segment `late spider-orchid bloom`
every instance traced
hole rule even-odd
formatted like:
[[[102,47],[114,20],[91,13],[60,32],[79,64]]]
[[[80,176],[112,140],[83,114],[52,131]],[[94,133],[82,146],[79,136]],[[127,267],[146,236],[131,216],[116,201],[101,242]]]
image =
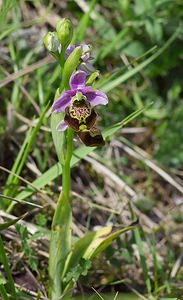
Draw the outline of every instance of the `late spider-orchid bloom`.
[[[63,131],[70,127],[75,131],[83,142],[88,146],[92,146],[103,145],[104,141],[100,132],[95,126],[97,115],[94,109],[95,106],[100,105],[107,105],[108,101],[107,95],[98,90],[94,90],[90,87],[86,85],[86,80],[87,74],[83,71],[79,70],[72,74],[70,81],[70,90],[66,91],[53,103],[52,110],[53,113],[65,112],[64,120],[60,122],[57,126],[57,130]]]

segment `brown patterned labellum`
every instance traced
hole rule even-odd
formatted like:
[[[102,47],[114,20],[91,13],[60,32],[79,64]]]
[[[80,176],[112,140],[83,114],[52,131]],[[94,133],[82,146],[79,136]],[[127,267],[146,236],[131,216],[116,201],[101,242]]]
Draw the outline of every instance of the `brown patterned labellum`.
[[[105,144],[105,142],[101,134],[100,130],[95,127],[93,127],[89,129],[91,130],[81,131],[77,132],[78,135],[82,142],[87,146],[95,147],[96,146],[104,146]]]
[[[92,106],[87,102],[85,98],[81,93],[77,93],[75,97],[73,97],[71,105],[65,110],[66,114],[64,120],[73,130],[77,132],[83,129],[83,128],[87,130],[88,130],[93,127],[96,122],[97,116],[97,115],[94,109],[90,107]]]

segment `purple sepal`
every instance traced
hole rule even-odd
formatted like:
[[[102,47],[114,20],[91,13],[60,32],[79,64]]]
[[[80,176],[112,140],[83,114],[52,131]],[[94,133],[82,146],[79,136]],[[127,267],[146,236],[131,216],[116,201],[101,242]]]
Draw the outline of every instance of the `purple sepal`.
[[[69,91],[64,92],[66,93],[61,94],[59,98],[53,103],[52,108],[52,113],[55,113],[64,112],[67,106],[68,107],[70,105],[71,99],[75,93],[71,90]]]
[[[56,128],[58,131],[65,131],[68,127],[67,123],[63,120],[60,122],[59,122]]]
[[[91,90],[93,89],[90,90],[85,92],[84,90],[83,93],[86,96],[88,103],[89,101],[92,106],[101,105],[106,105],[108,102],[108,98],[105,93],[102,92],[98,90]]]

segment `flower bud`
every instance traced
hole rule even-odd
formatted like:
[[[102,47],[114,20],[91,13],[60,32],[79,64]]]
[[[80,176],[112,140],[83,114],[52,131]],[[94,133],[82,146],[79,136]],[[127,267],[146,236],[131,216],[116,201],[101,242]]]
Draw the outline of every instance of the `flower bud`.
[[[55,55],[60,53],[61,51],[61,45],[57,37],[57,36],[56,32],[48,32],[45,36],[43,40],[44,44],[46,48],[50,53],[54,55],[55,53]]]
[[[71,21],[68,19],[64,19],[66,18],[59,20],[56,25],[56,30],[58,37],[59,40],[63,48],[66,48],[68,46],[72,39],[73,33],[73,27]]]

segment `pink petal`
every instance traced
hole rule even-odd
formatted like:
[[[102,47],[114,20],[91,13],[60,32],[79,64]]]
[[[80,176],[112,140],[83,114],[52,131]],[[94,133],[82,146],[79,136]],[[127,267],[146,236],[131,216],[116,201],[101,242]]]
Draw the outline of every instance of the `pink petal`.
[[[85,62],[81,62],[83,63],[79,64],[78,69],[83,71],[87,74],[89,75],[90,74],[95,71],[95,69],[92,64],[91,64],[87,61]]]
[[[89,86],[85,86],[87,87],[83,87],[83,88],[76,90],[82,93],[84,95],[87,93],[85,92],[92,91],[92,88]]]
[[[75,47],[76,46],[70,45],[69,45],[66,50],[65,53],[64,57],[65,55],[65,59],[67,59],[70,54],[71,54]]]
[[[60,122],[59,122],[56,128],[58,131],[65,131],[68,127],[67,123],[63,120]]]
[[[68,107],[70,105],[71,99],[74,94],[73,91],[66,91],[65,93],[61,94],[61,96],[55,101],[54,102],[52,106],[52,113],[55,113],[64,112],[67,106]]]
[[[106,105],[108,102],[108,98],[106,94],[98,90],[91,90],[89,91],[84,92],[83,90],[83,93],[86,97],[88,101],[92,106],[101,105]]]
[[[82,88],[85,86],[87,74],[83,71],[79,70],[74,73],[72,75],[70,79],[70,84],[69,82],[72,91],[73,90],[74,90]]]

